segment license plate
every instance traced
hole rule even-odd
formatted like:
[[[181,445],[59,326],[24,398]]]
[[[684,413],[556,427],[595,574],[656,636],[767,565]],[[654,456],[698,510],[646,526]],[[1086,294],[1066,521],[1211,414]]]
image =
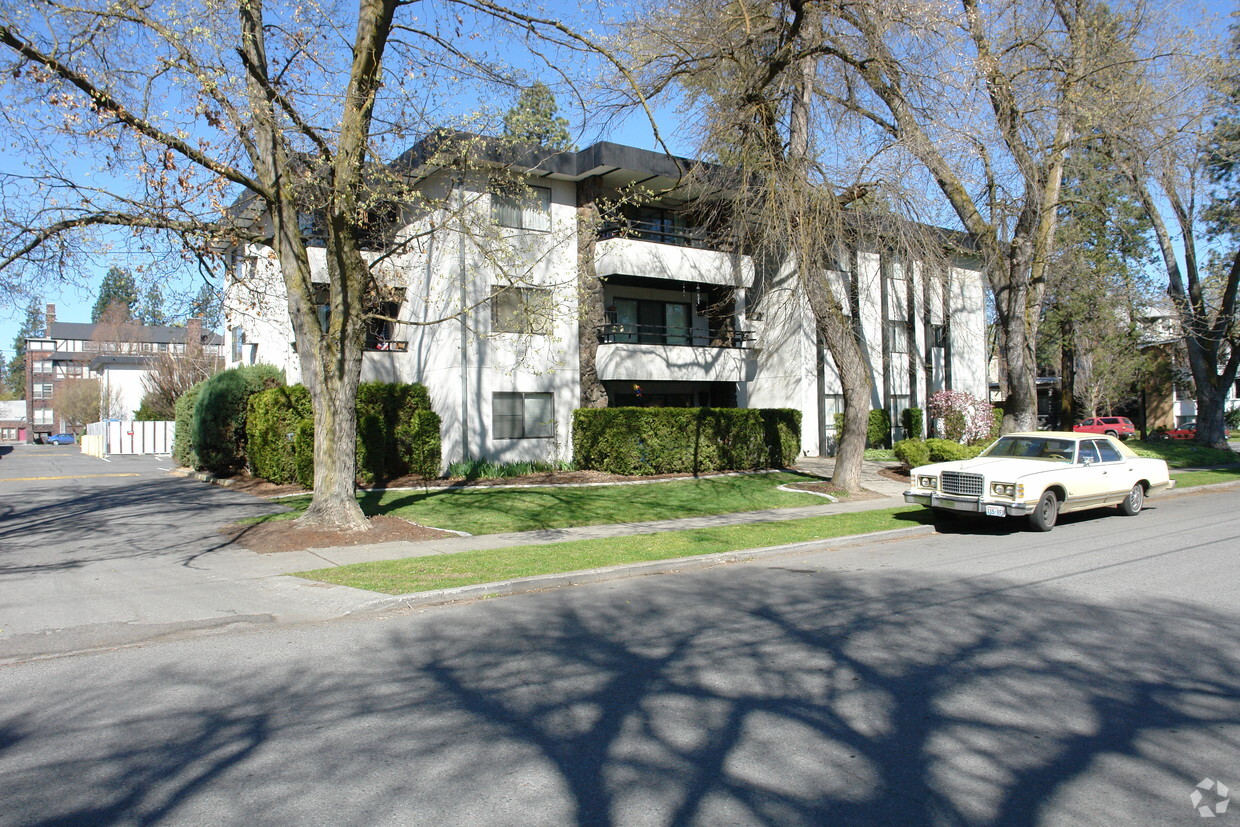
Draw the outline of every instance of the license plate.
[[[985,516],[1003,517],[1006,516],[1006,508],[1001,505],[985,505]]]

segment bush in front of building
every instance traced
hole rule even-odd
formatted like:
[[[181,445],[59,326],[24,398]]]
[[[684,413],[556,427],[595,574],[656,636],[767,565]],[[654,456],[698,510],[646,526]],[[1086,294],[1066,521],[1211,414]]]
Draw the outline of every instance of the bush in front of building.
[[[579,409],[573,413],[574,464],[579,468],[626,475],[648,475],[666,473],[698,473],[788,466],[795,462],[800,444],[800,411],[787,409],[640,408]]]
[[[933,438],[925,441],[931,462],[940,462],[970,459],[979,455],[985,446],[981,445],[965,445],[952,440]]]
[[[866,443],[866,448],[881,448],[887,446],[891,433],[891,416],[885,409],[871,409],[868,416]],[[842,435],[844,427],[844,413],[838,411],[834,416],[835,434]]]
[[[906,438],[920,440],[923,434],[924,418],[924,414],[922,409],[918,407],[911,407],[903,410],[900,415],[902,427],[905,433]]]
[[[916,437],[897,441],[893,446],[893,452],[898,460],[902,462],[905,467],[909,469],[929,464],[930,460],[930,450],[925,441]]]
[[[294,439],[299,423],[314,416],[308,390],[302,384],[265,390],[250,396],[247,423],[247,456],[251,473],[274,483],[283,484],[296,482],[298,477]]]
[[[411,474],[427,477],[438,476],[441,462],[440,417],[430,408],[430,398],[425,386],[417,384],[370,382],[359,384],[357,402],[357,472],[359,481],[369,484]],[[254,395],[250,400],[250,418],[247,424],[251,470],[255,475],[276,483],[298,483],[308,488],[313,486],[314,466],[314,435],[313,412],[308,390],[299,385],[273,389]]]
[[[254,394],[267,389],[284,385],[283,371],[269,365],[254,365],[230,369],[215,375],[204,382],[195,403],[191,431],[191,443],[198,456],[199,467],[217,474],[231,474],[246,466],[247,420],[249,399]]]
[[[175,426],[173,442],[173,457],[179,465],[189,468],[199,468],[198,456],[193,447],[191,438],[194,412],[197,399],[206,379],[189,388],[175,403]]]

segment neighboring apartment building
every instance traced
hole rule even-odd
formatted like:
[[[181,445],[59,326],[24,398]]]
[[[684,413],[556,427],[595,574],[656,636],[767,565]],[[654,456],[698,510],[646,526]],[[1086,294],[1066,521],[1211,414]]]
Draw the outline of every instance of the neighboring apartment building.
[[[25,442],[27,429],[26,403],[23,399],[13,401],[0,401],[0,443]]]
[[[29,424],[27,439],[32,440],[54,433],[70,430],[67,422],[57,413],[56,400],[67,382],[82,379],[100,379],[103,391],[119,398],[122,417],[130,417],[139,408],[144,391],[142,383],[151,359],[161,353],[180,353],[185,351],[187,341],[199,341],[207,353],[222,354],[223,338],[216,333],[202,331],[201,319],[190,319],[185,327],[149,326],[132,323],[116,325],[58,322],[54,304],[48,304],[46,310],[46,335],[26,339],[26,374],[27,380],[26,418]]]
[[[695,226],[683,192],[624,208],[610,222],[594,223],[595,207],[639,185],[652,192],[672,190],[682,174],[675,161],[661,154],[606,142],[546,159],[527,177],[531,195],[520,201],[487,193],[482,182],[419,166],[423,187],[463,208],[493,230],[491,236],[450,222],[383,264],[386,312],[411,325],[377,326],[368,337],[362,379],[425,382],[442,421],[444,462],[482,457],[500,461],[568,459],[573,409],[589,405],[648,406],[789,407],[802,411],[802,451],[811,455],[834,447],[834,414],[843,408],[839,382],[791,273],[758,273],[753,257],[711,242],[710,235]],[[942,388],[986,393],[984,291],[976,262],[956,259],[933,278],[876,250],[859,249],[833,277],[850,301],[873,379],[872,406],[898,414]],[[262,362],[282,367],[292,383],[301,377],[281,278],[267,247],[234,250],[225,302],[227,367]],[[498,269],[521,276],[493,302],[479,304],[502,279]],[[311,248],[313,271],[325,282],[321,250]]]

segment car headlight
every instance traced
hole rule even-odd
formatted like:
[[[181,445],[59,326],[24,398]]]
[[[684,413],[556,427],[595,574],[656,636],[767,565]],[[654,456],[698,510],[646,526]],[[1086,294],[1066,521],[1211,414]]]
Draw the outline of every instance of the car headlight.
[[[990,487],[991,493],[996,496],[1013,497],[1017,497],[1018,491],[1023,494],[1023,487],[1015,484],[994,482]]]
[[[922,475],[918,477],[918,486],[924,488],[937,489],[937,477],[930,475]]]

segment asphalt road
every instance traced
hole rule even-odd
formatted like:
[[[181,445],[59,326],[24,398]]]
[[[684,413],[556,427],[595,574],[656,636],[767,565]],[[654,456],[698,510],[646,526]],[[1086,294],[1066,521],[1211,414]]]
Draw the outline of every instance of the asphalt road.
[[[335,617],[366,599],[366,593],[288,578],[272,578],[255,565],[255,555],[228,545],[218,531],[222,524],[275,510],[270,504],[250,496],[168,474],[169,458],[115,456],[106,461],[82,455],[77,446],[4,445],[0,457],[0,660],[59,652],[71,652],[205,629]]]
[[[1198,824],[1190,793],[1206,778],[1240,791],[1240,571],[1240,498],[1234,489],[1154,500],[1134,519],[1100,514],[1067,515],[1050,535],[990,524],[966,524],[951,533],[717,568],[370,617],[274,626],[0,667],[0,824],[590,824]],[[1219,804],[1216,789],[1203,791],[1201,806]],[[1217,820],[1240,818],[1240,802]]]

